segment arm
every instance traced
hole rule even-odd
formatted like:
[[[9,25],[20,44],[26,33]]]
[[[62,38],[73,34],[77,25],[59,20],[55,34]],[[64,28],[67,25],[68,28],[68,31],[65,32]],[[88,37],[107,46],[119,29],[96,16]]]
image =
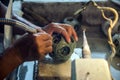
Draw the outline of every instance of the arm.
[[[73,35],[76,39],[77,40],[78,40],[77,37],[76,33],[74,33],[74,29],[69,26],[71,25],[62,24],[58,24],[52,23],[48,25],[43,29],[47,32],[41,32],[34,34],[27,34],[22,37],[16,41],[15,42],[12,46],[5,50],[4,55],[0,59],[0,79],[2,79],[11,72],[15,68],[22,63],[26,61],[35,60],[41,59],[45,57],[44,56],[48,53],[52,52],[52,38],[51,34],[54,32],[60,33],[64,35],[65,38],[66,36],[67,41],[69,41],[69,37]]]
[[[12,44],[14,45],[12,45],[4,51],[4,55],[0,57],[0,80],[2,80],[12,71],[22,63],[26,61],[36,60],[41,59],[43,59],[46,54],[50,52],[52,52],[52,37],[48,34],[44,32],[40,32],[42,33],[30,34],[26,34],[15,42]]]
[[[18,56],[16,54],[14,49],[10,48],[5,51],[3,56],[0,56],[0,80],[2,80],[11,72],[19,65],[23,62],[18,58]]]

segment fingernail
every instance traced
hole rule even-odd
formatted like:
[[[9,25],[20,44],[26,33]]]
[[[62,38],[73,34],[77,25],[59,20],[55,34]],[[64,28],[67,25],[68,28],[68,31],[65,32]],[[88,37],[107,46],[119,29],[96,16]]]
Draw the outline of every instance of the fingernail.
[[[68,42],[70,43],[71,41],[69,38]]]
[[[78,41],[78,37],[76,37],[76,41]]]

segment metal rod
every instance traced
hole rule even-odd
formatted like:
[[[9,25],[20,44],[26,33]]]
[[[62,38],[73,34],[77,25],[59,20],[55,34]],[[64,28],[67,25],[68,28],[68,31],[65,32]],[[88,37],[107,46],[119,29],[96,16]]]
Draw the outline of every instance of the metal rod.
[[[5,25],[4,28],[4,49],[8,48],[11,44],[12,42],[12,27],[9,26],[11,25]],[[5,17],[5,18],[10,19],[11,19],[12,13],[12,4],[13,0],[10,0],[7,10]]]
[[[91,58],[91,53],[88,43],[87,38],[85,33],[86,29],[83,29],[83,43],[82,54],[83,58]]]

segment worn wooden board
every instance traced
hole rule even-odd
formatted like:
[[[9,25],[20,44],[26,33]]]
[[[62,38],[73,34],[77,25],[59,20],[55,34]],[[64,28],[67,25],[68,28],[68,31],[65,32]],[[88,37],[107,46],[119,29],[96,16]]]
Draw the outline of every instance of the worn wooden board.
[[[48,61],[43,61],[41,62],[40,60],[39,65],[39,67],[38,72],[39,70],[38,74],[38,78],[37,76],[38,80],[71,80],[71,61],[69,60],[63,63],[56,64],[50,61],[50,60]]]

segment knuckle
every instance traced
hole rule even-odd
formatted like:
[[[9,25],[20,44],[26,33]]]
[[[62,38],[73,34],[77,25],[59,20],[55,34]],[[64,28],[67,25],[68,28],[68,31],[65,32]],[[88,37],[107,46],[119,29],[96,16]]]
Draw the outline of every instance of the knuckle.
[[[39,52],[40,54],[44,54],[45,53],[43,49],[40,49]]]
[[[54,51],[53,50],[52,45],[50,48],[50,52]]]
[[[62,32],[66,32],[66,30],[64,29],[62,30],[60,31]]]
[[[52,47],[52,40],[49,40],[49,43]]]
[[[55,22],[54,24],[53,22],[48,25],[54,27],[55,26]]]

